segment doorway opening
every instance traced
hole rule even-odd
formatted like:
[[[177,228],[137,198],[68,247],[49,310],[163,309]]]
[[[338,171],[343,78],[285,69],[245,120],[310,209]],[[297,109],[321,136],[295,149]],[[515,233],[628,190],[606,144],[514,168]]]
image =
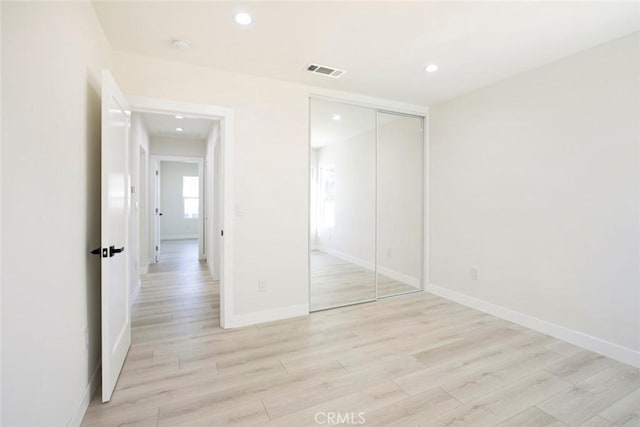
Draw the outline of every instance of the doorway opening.
[[[197,267],[199,262],[206,262],[205,235],[206,222],[205,209],[206,203],[204,191],[204,158],[161,155],[152,155],[152,162],[154,169],[152,177],[154,181],[154,191],[152,202],[154,206],[152,219],[154,231],[153,240],[154,264],[150,270],[155,272],[170,269],[184,269]],[[156,140],[152,137],[150,142],[152,152],[156,149],[154,145]]]
[[[138,284],[145,273],[190,268],[194,271],[207,270],[213,279],[219,282],[219,322],[222,327],[232,327],[232,295],[230,291],[232,285],[231,218],[228,212],[233,205],[231,184],[233,149],[232,140],[233,114],[230,109],[213,106],[139,97],[130,97],[133,122],[138,118],[145,131],[136,139],[134,131],[131,146],[139,150],[138,175],[141,181],[146,181],[146,202],[132,200],[140,210],[139,231],[130,234],[139,237],[139,257],[141,264],[138,273]]]

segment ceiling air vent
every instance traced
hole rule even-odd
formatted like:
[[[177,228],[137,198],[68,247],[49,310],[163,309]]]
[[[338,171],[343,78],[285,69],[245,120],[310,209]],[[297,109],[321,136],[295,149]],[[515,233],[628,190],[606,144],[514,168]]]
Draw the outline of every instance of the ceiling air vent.
[[[313,73],[322,75],[334,78],[338,78],[347,71],[326,66],[315,64],[310,64],[307,68],[307,70]]]

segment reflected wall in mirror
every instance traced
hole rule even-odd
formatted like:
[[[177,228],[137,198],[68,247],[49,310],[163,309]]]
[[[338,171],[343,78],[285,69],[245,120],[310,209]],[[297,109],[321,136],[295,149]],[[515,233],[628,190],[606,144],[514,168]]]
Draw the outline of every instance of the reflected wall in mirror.
[[[378,111],[377,164],[377,274],[378,297],[394,295],[415,291],[421,289],[422,266],[423,214],[422,196],[423,192],[423,119],[419,117],[402,115]]]
[[[376,161],[376,111],[373,109],[311,98],[310,106],[310,307],[312,311],[376,299],[375,269]]]

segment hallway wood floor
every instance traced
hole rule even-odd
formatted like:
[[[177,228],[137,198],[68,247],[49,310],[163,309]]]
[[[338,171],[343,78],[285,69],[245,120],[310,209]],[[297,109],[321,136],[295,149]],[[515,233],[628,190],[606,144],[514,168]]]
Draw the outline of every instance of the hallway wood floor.
[[[226,331],[219,328],[218,287],[201,263],[177,262],[169,269],[159,266],[144,278],[140,295],[133,308],[133,342],[111,403],[102,405],[98,394],[94,397],[82,424],[88,426],[196,426],[252,425],[301,427],[318,425],[315,420],[325,422],[324,412],[354,413],[355,420],[362,411],[367,426],[563,426],[640,426],[640,373],[637,369],[427,293],[412,294],[373,303],[314,313],[310,316]]]

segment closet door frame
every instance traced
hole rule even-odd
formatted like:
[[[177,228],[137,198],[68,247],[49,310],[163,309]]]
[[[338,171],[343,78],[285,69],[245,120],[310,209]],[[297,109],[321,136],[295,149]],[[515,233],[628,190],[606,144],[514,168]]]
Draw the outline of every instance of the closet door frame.
[[[408,109],[401,104],[393,105],[381,105],[352,99],[348,99],[318,94],[310,94],[308,98],[307,111],[307,190],[307,267],[308,271],[307,278],[308,304],[311,312],[315,312],[355,305],[374,302],[383,299],[425,291],[429,280],[428,258],[429,252],[428,242],[429,208],[429,188],[428,175],[426,171],[429,163],[428,109]],[[338,103],[372,109],[375,113],[375,206],[374,221],[375,225],[374,238],[374,252],[375,298],[323,308],[311,310],[311,223],[311,130],[311,107],[312,101],[322,101]],[[397,294],[382,296],[378,296],[378,274],[377,270],[378,246],[378,135],[378,117],[379,113],[399,115],[421,119],[422,123],[421,196],[421,250],[420,285],[418,289]],[[316,169],[316,176],[320,173]]]

